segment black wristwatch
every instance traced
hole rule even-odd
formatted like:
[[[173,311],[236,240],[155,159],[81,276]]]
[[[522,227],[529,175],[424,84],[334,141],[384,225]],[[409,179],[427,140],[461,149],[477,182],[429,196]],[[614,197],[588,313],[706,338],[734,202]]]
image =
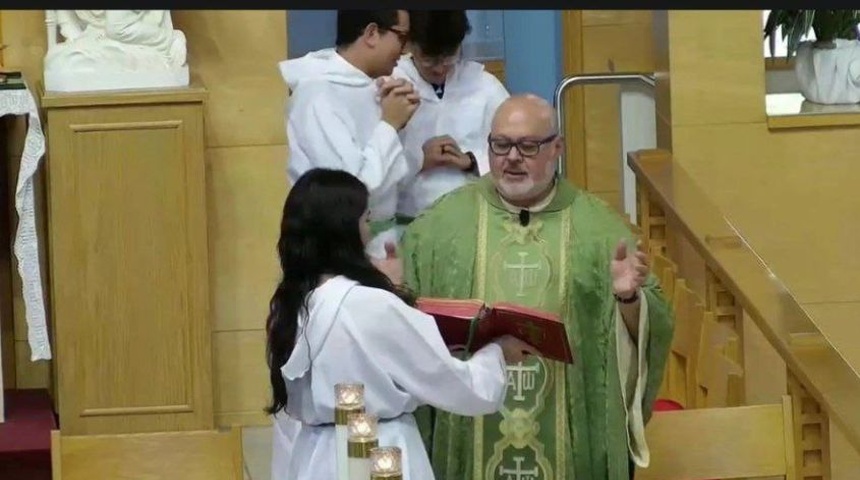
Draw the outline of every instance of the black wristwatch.
[[[616,301],[622,304],[630,304],[635,303],[638,299],[639,301],[639,296],[638,291],[634,291],[633,295],[632,295],[628,298],[623,298],[617,295],[618,294],[613,294],[614,297]]]
[[[464,152],[470,159],[470,163],[468,167],[463,170],[464,172],[478,174],[479,172],[477,160],[475,156],[471,151]]]

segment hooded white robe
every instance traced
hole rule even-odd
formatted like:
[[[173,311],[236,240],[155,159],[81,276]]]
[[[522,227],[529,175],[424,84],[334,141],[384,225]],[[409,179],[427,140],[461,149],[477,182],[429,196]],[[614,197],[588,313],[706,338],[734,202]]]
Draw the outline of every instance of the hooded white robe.
[[[291,90],[291,96],[285,114],[285,119],[289,149],[288,176],[292,184],[306,171],[318,167],[345,170],[363,181],[370,192],[371,222],[392,222],[391,226],[375,236],[368,246],[368,253],[379,258],[385,258],[384,242],[397,241],[397,230],[392,223],[396,210],[398,184],[418,173],[421,165],[406,160],[398,133],[391,125],[383,121],[378,100],[378,87],[373,79],[351,64],[330,48],[311,52],[302,57],[278,63],[281,74]]]
[[[302,421],[285,474],[272,480],[336,480],[334,409],[334,385],[343,382],[364,383],[366,411],[379,417],[378,437],[380,446],[398,446],[403,453],[403,480],[430,480],[434,478],[428,456],[412,413],[420,405],[426,404],[462,415],[476,416],[496,412],[503,405],[506,389],[506,368],[501,348],[495,343],[488,344],[464,362],[452,356],[444,342],[432,317],[410,307],[393,294],[384,290],[362,286],[344,276],[336,276],[315,289],[308,298],[308,315],[300,317],[296,346],[287,362],[281,369],[288,392],[287,410],[291,418]]]
[[[434,136],[449,135],[454,139],[463,151],[470,151],[475,155],[481,176],[489,171],[488,140],[493,115],[500,104],[509,97],[509,93],[496,77],[485,70],[483,64],[472,61],[459,61],[446,78],[443,98],[438,98],[432,85],[421,77],[410,56],[404,56],[399,61],[392,76],[409,80],[420,94],[421,104],[406,126],[399,133],[409,163],[421,165],[423,161],[423,144]],[[472,180],[475,176],[453,167],[442,167],[433,169],[405,178],[400,187],[397,213],[407,217],[413,217],[430,206],[440,196]]]

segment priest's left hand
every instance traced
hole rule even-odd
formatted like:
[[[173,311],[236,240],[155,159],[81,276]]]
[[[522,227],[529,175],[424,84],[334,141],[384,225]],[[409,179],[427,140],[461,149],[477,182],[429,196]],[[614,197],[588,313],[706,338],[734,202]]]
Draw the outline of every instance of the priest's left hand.
[[[629,298],[633,296],[644,283],[649,273],[648,259],[646,254],[641,251],[642,244],[641,240],[637,241],[636,250],[632,255],[628,253],[626,240],[622,239],[617,245],[613,259],[610,266],[611,272],[613,293],[621,298]]]

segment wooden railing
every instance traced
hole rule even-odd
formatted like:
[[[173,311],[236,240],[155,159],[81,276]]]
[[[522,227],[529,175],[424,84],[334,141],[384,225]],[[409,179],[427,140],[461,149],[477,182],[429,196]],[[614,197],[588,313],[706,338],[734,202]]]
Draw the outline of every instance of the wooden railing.
[[[830,475],[829,440],[829,422],[834,420],[855,450],[860,451],[860,377],[819,331],[812,319],[737,232],[719,209],[689,175],[673,159],[670,152],[659,150],[644,150],[629,154],[628,163],[637,176],[637,222],[650,251],[678,263],[683,261],[681,253],[671,249],[680,236],[704,261],[704,287],[703,303],[718,321],[735,333],[735,341],[725,349],[726,356],[744,368],[742,321],[745,313],[783,360],[787,368],[786,392],[792,397],[796,450],[795,462],[799,479],[828,479]],[[729,395],[733,404],[744,404],[743,382],[735,382]]]

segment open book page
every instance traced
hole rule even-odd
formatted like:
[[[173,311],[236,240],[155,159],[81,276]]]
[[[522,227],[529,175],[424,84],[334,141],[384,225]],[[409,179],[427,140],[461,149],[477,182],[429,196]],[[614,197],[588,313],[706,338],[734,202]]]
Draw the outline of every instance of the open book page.
[[[559,316],[553,313],[508,303],[494,304],[485,321],[479,322],[474,342],[474,347],[479,348],[494,338],[503,335],[512,335],[535,347],[543,357],[566,363],[573,363],[573,357],[565,327]]]

